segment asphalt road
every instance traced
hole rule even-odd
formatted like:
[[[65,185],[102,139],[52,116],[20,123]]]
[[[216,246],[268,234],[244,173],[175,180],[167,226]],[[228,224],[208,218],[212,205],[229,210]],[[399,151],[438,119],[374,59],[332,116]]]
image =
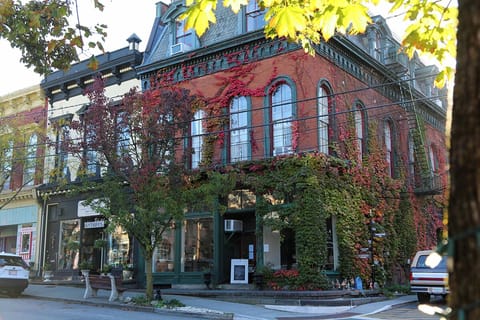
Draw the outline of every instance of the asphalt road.
[[[113,308],[106,308],[87,305],[47,301],[21,297],[17,298],[9,298],[5,296],[0,296],[0,320],[10,320],[14,319],[29,320],[83,320],[88,319],[105,320],[182,320],[195,318],[191,316],[183,316],[159,314],[155,313],[124,310]]]
[[[365,317],[361,318],[364,320],[371,319],[383,319],[420,320],[437,320],[440,318],[438,316],[434,316],[428,315],[418,310],[418,302],[413,302],[406,304],[402,305]],[[430,304],[437,306],[441,308],[446,308],[446,301],[440,298],[432,297]]]

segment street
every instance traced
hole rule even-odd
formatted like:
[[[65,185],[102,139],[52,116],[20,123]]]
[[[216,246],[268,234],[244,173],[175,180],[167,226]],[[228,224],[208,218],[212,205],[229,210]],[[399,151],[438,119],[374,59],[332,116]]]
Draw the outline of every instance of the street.
[[[351,318],[350,320],[362,319],[363,320],[391,319],[414,320],[428,320],[439,319],[439,316],[431,316],[424,313],[418,310],[418,302],[413,302],[406,304],[397,306],[387,310],[371,315],[363,317]],[[443,309],[446,308],[446,303],[443,299],[437,298],[432,298],[430,304],[437,306]]]
[[[164,313],[160,314],[147,312],[132,311],[113,308],[96,307],[89,305],[84,305],[75,303],[55,302],[22,297],[16,298],[9,298],[5,296],[0,296],[0,320],[22,319],[23,320],[83,320],[87,319],[104,320],[158,320],[182,320],[195,318],[194,316],[168,315]]]

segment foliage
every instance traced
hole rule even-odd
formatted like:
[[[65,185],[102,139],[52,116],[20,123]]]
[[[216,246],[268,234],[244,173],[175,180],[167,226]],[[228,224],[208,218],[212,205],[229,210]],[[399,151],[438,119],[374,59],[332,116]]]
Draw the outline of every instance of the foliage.
[[[355,34],[364,32],[371,21],[369,14],[369,8],[379,4],[381,0],[370,0],[359,2],[355,0],[349,0],[339,1],[335,0],[313,1],[296,0],[292,1],[279,1],[267,0],[257,2],[260,8],[265,10],[265,33],[268,38],[284,37],[293,42],[299,43],[307,51],[313,54],[314,50],[314,45],[323,40],[327,41],[337,33],[346,34]],[[453,76],[453,68],[447,66],[447,62],[456,55],[456,31],[458,9],[451,6],[449,1],[447,7],[438,1],[398,0],[383,1],[391,4],[390,14],[403,13],[408,26],[402,43],[407,53],[411,56],[418,50],[429,54],[429,56],[438,60],[443,69],[438,78],[439,86],[442,87],[446,78]],[[182,16],[187,21],[186,27],[195,29],[198,35],[202,36],[211,23],[216,23],[215,13],[217,0],[186,0],[187,10]],[[222,6],[229,7],[236,13],[240,12],[241,7],[248,4],[249,0],[224,0]]]
[[[153,306],[158,308],[162,308],[169,309],[185,307],[185,304],[184,304],[180,301],[176,299],[166,300],[152,300],[146,296],[144,295],[138,295],[132,297],[132,303],[136,305],[147,306]]]
[[[84,260],[79,263],[79,269],[82,270],[92,270],[93,268],[93,264],[91,262],[87,261]]]
[[[176,299],[172,299],[170,300],[159,300],[154,306],[158,308],[172,309],[177,308],[185,307],[185,304],[184,304],[180,301]]]
[[[163,232],[171,227],[173,222],[182,217],[187,200],[188,179],[184,178],[185,166],[175,161],[176,150],[183,140],[173,138],[176,133],[186,131],[194,113],[191,107],[196,98],[186,90],[173,87],[164,87],[139,93],[134,88],[124,97],[121,106],[114,105],[104,94],[103,79],[97,78],[92,86],[87,91],[91,104],[80,120],[75,120],[70,123],[70,139],[65,150],[79,158],[82,183],[70,186],[76,192],[94,191],[86,202],[109,220],[109,228],[120,226],[136,239],[145,256],[147,266],[152,265],[151,260],[155,249],[161,240]],[[103,174],[100,180],[86,169],[93,165],[101,166]],[[150,268],[147,268],[147,296],[152,296],[152,277]],[[87,151],[94,152],[96,156],[84,157]],[[75,137],[86,137],[79,140]]]
[[[11,46],[20,50],[22,54],[21,61],[28,67],[33,67],[35,72],[42,74],[49,74],[53,68],[65,70],[70,68],[71,63],[78,60],[77,49],[83,49],[87,44],[89,48],[98,47],[103,50],[102,43],[106,35],[105,31],[106,25],[98,24],[90,28],[81,24],[77,15],[77,26],[71,26],[68,19],[74,16],[76,9],[76,1],[56,0],[32,0],[25,2],[9,0],[3,0],[0,5],[0,38],[5,38]],[[92,41],[86,44],[83,39],[91,37],[95,33],[101,36],[101,41]],[[103,11],[103,6],[98,0],[94,0],[95,8]]]

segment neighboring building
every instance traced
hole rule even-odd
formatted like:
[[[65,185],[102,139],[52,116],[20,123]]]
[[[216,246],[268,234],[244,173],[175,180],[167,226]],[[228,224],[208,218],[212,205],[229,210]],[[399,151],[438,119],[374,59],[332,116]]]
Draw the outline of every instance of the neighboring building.
[[[182,0],[169,4],[157,3],[157,13],[142,64],[137,69],[144,91],[151,87],[153,79],[172,80],[209,100],[207,109],[199,111],[191,125],[191,136],[185,139],[185,148],[194,151],[188,164],[193,171],[235,166],[261,161],[274,163],[280,158],[309,153],[323,155],[333,159],[346,152],[346,134],[351,116],[357,155],[355,162],[361,163],[369,152],[372,125],[380,142],[388,174],[404,188],[404,197],[411,198],[413,216],[422,217],[424,230],[417,229],[419,247],[432,247],[441,228],[442,212],[438,201],[431,201],[444,191],[446,180],[445,122],[446,114],[445,90],[437,90],[433,85],[435,68],[425,65],[415,56],[411,61],[399,51],[399,46],[382,17],[373,17],[374,21],[365,34],[353,36],[337,36],[316,46],[314,56],[307,55],[302,48],[283,39],[267,40],[263,32],[263,13],[252,1],[237,14],[219,4],[217,8],[217,20],[200,39],[192,30],[184,30],[184,23],[176,21],[185,9]],[[154,282],[161,284],[199,284],[203,282],[201,276],[205,268],[213,268],[214,283],[230,283],[232,258],[248,261],[249,272],[265,264],[279,270],[297,267],[295,234],[292,230],[274,231],[260,224],[257,214],[257,193],[240,185],[223,203],[228,209],[223,215],[218,212],[190,212],[180,226],[167,232],[153,260]],[[341,255],[337,226],[339,217],[334,216],[326,218],[327,259],[326,270],[334,277],[339,275]],[[207,137],[215,140],[213,153],[206,153]],[[213,127],[206,123],[223,115],[221,124]],[[214,128],[215,132],[208,132],[207,127]],[[401,264],[406,264],[407,256]]]
[[[112,233],[106,233],[106,220],[82,202],[87,196],[83,194],[68,196],[68,184],[78,181],[80,166],[79,160],[65,151],[63,143],[67,135],[70,121],[79,120],[90,102],[84,91],[92,83],[95,76],[101,75],[105,83],[106,96],[118,103],[129,90],[140,85],[135,68],[142,60],[142,53],[138,51],[139,38],[134,34],[127,39],[130,46],[97,56],[98,65],[96,69],[92,69],[87,60],[75,64],[67,71],[56,71],[46,76],[41,85],[49,102],[48,106],[49,136],[54,145],[49,148],[45,160],[45,184],[39,188],[39,195],[44,199],[43,208],[43,217],[46,221],[45,228],[41,230],[45,235],[45,250],[42,254],[42,262],[52,267],[56,279],[72,279],[79,275],[79,261],[87,261],[92,263],[94,268],[99,269],[106,264],[133,264],[133,239],[120,229]],[[101,175],[100,165],[94,152],[86,152],[85,156],[88,157],[88,165],[82,169],[98,179]],[[53,124],[58,124],[55,130]]]
[[[43,160],[44,150],[43,145],[46,129],[46,116],[47,104],[42,89],[37,85],[14,92],[0,97],[0,163],[1,167],[0,176],[0,188],[2,188],[0,195],[0,252],[17,253],[27,262],[33,265],[35,270],[38,266],[38,246],[40,238],[40,227],[42,223],[41,214],[41,206],[36,191],[36,187],[43,183]]]

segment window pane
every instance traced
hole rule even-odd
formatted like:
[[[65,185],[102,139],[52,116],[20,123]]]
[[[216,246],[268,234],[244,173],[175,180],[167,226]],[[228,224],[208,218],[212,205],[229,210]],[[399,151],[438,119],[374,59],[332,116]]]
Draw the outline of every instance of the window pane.
[[[318,106],[318,131],[319,147],[319,151],[328,155],[329,139],[328,133],[329,129],[329,99],[327,90],[323,87],[319,87],[317,104]]]
[[[264,17],[265,13],[265,11],[260,9],[256,0],[250,0],[247,6],[246,11],[246,31],[252,31],[256,30],[261,29],[264,27],[265,23]]]
[[[234,162],[237,161],[248,160],[248,145],[249,141],[248,132],[248,112],[247,101],[245,97],[237,97],[232,100],[230,108],[230,161]]]
[[[162,239],[156,249],[154,253],[153,262],[154,260],[154,272],[173,272],[174,268],[174,263],[175,233],[173,228],[172,228],[165,231],[162,235]]]
[[[198,218],[196,219],[188,219],[184,221],[182,233],[183,242],[182,251],[182,271],[184,272],[201,271],[207,268],[210,268],[213,263],[213,218]]]
[[[195,112],[194,119],[191,124],[191,142],[192,154],[191,165],[192,169],[198,167],[202,159],[203,132],[203,128],[202,123],[204,114],[202,110]]]
[[[273,133],[273,156],[292,152],[292,135],[291,121],[293,118],[293,112],[291,88],[285,84],[281,84],[275,91],[271,97],[272,103],[272,111]]]

